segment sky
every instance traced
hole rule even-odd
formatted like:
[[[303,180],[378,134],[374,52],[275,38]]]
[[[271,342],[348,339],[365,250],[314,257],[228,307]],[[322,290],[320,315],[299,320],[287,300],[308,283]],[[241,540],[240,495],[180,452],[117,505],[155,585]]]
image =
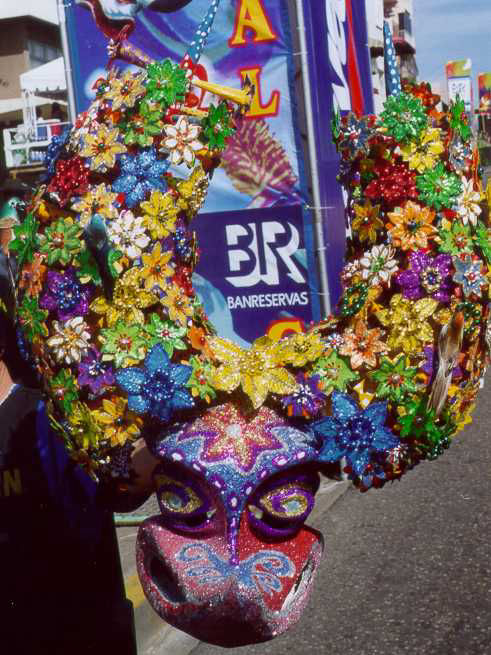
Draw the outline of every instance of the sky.
[[[445,89],[445,65],[447,61],[471,58],[474,83],[474,99],[477,104],[477,74],[483,72],[491,72],[491,0],[413,0],[413,30],[416,48],[416,59],[419,70],[419,79],[429,81],[438,93]]]

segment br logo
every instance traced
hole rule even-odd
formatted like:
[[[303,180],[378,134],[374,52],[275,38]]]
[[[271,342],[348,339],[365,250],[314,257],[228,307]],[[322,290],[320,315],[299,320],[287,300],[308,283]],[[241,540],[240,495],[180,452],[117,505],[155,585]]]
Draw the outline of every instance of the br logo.
[[[286,269],[288,277],[298,284],[305,284],[306,280],[295,262],[293,257],[300,247],[300,232],[291,222],[267,221],[262,223],[234,224],[226,226],[226,241],[228,249],[228,261],[229,271],[235,275],[226,276],[226,280],[235,287],[241,288],[252,287],[261,282],[269,286],[280,285],[280,270],[281,262]]]

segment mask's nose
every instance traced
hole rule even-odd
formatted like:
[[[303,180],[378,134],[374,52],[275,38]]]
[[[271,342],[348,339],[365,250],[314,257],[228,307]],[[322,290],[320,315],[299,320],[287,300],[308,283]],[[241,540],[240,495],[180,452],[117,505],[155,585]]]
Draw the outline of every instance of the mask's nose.
[[[230,546],[226,535],[214,535],[198,539],[176,534],[164,528],[158,519],[150,519],[141,526],[137,542],[137,564],[142,585],[149,601],[160,616],[169,623],[199,639],[222,646],[234,647],[268,640],[281,633],[298,620],[306,604],[323,548],[322,536],[315,531],[305,527],[289,540],[278,542],[266,541],[252,532],[245,518],[239,532],[236,547],[237,559],[231,560]]]

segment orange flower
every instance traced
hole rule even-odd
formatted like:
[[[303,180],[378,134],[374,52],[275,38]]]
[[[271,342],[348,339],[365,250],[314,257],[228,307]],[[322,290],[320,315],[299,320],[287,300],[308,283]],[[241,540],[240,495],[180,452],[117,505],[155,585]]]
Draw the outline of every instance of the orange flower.
[[[383,228],[384,224],[379,217],[380,211],[380,205],[373,206],[369,200],[367,200],[364,205],[355,204],[353,208],[355,213],[355,217],[352,222],[352,229],[354,234],[357,235],[360,241],[368,241],[372,243],[376,242],[377,236],[376,231]]]
[[[432,225],[435,215],[434,211],[427,207],[423,207],[411,201],[407,201],[404,207],[396,207],[394,211],[388,214],[391,223],[386,226],[392,238],[392,242],[395,247],[399,247],[403,250],[422,248],[423,249],[428,247],[428,239],[437,235],[437,229]]]
[[[351,368],[358,369],[364,364],[373,368],[377,366],[377,353],[387,352],[387,346],[378,338],[382,335],[382,330],[378,328],[368,330],[367,326],[363,321],[359,320],[355,323],[354,329],[348,329],[343,336],[344,341],[339,350],[340,355],[350,356],[351,360]]]
[[[20,289],[25,289],[27,294],[32,297],[36,296],[40,293],[47,268],[42,263],[45,257],[36,252],[31,263],[24,265],[20,275],[20,279],[18,285]]]
[[[206,334],[204,330],[193,325],[188,332],[188,337],[191,345],[194,349],[203,353],[208,359],[212,358],[213,354],[209,346],[206,338]]]

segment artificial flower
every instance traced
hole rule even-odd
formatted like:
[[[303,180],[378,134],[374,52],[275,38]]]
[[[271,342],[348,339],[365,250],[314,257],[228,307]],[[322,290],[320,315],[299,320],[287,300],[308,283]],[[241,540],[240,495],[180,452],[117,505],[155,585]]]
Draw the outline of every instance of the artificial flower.
[[[209,403],[216,398],[216,393],[210,383],[212,375],[212,367],[210,362],[196,356],[192,356],[189,361],[189,364],[192,368],[192,373],[186,385],[191,391],[192,396],[195,398],[199,397],[201,399]]]
[[[404,297],[415,300],[424,296],[428,295],[437,300],[444,303],[449,302],[451,290],[451,278],[452,258],[446,254],[441,254],[433,257],[421,250],[410,253],[409,260],[409,269],[403,271],[396,276],[397,283],[402,287]]]
[[[439,162],[434,168],[426,170],[424,173],[416,177],[416,185],[418,189],[421,201],[439,211],[443,208],[451,208],[456,202],[458,197],[462,190],[462,186],[461,181],[457,175],[447,172],[442,162]]]
[[[184,227],[178,227],[173,235],[175,253],[179,259],[181,259],[184,263],[189,264],[193,262],[196,252],[195,234],[191,232]]]
[[[39,243],[38,234],[39,223],[32,213],[28,213],[22,224],[13,226],[14,238],[9,244],[9,250],[16,254],[17,263],[20,268],[26,262],[32,262],[34,255]]]
[[[365,205],[354,204],[353,208],[355,215],[352,221],[352,230],[361,242],[368,241],[371,243],[375,242],[377,238],[377,230],[383,229],[384,225],[382,220],[380,218],[380,205],[374,205],[368,200],[363,204]]]
[[[440,230],[438,239],[439,243],[439,250],[455,255],[467,252],[472,252],[473,248],[473,239],[471,234],[469,225],[464,225],[460,222],[456,221],[450,223],[447,221],[443,221],[442,226]]]
[[[82,360],[78,366],[78,383],[80,387],[87,386],[92,394],[98,395],[104,388],[114,385],[114,373],[111,366],[102,362],[100,352],[96,349],[92,347],[89,351],[86,357]]]
[[[374,168],[375,177],[367,186],[365,190],[365,196],[373,200],[378,199],[383,200],[388,206],[393,207],[401,204],[408,200],[416,200],[418,196],[415,173],[408,168],[404,163],[399,163],[395,164],[384,161],[376,164]]]
[[[60,135],[52,135],[51,140],[45,151],[45,155],[44,164],[46,168],[45,181],[49,180],[55,173],[55,165],[64,152],[70,137],[70,129],[67,125]]]
[[[349,385],[359,379],[359,372],[353,371],[344,358],[333,351],[328,355],[317,360],[313,369],[313,373],[319,375],[322,390],[328,393],[334,389],[340,391],[345,391]]]
[[[132,155],[128,154],[121,157],[120,164],[120,175],[113,183],[112,188],[119,193],[124,193],[127,206],[131,208],[143,200],[152,191],[157,191],[165,192],[167,188],[167,183],[162,177],[168,170],[170,163],[166,160],[159,160],[154,146],[146,149],[142,149],[136,154]]]
[[[84,144],[80,152],[82,156],[90,158],[90,169],[95,171],[104,172],[114,167],[116,162],[116,156],[126,152],[126,146],[118,141],[120,133],[117,128],[109,128],[104,125],[100,124],[95,134],[88,133],[83,136]]]
[[[81,316],[78,316],[63,322],[57,321],[52,321],[52,335],[46,342],[54,357],[59,364],[66,364],[79,363],[89,350],[91,337],[88,325]]]
[[[99,267],[95,258],[89,248],[83,247],[81,251],[76,256],[74,264],[76,268],[76,272],[81,282],[85,284],[91,282],[98,286],[101,284],[102,280]]]
[[[112,193],[105,183],[101,183],[96,186],[89,189],[87,193],[71,205],[72,210],[79,213],[79,222],[82,227],[86,227],[90,222],[93,215],[98,214],[107,219],[111,220],[117,217],[118,213],[116,207],[117,197],[117,193]]]
[[[142,255],[142,275],[145,287],[150,292],[155,286],[165,290],[167,279],[173,275],[174,271],[169,262],[173,255],[172,251],[162,254],[161,243],[157,241],[151,253]]]
[[[159,191],[152,191],[150,199],[141,203],[139,208],[144,212],[143,217],[144,225],[149,232],[153,240],[163,239],[174,232],[178,211],[174,197],[170,192],[164,194]]]
[[[102,344],[101,347],[102,361],[107,362],[114,362],[114,366],[118,368],[131,366],[136,364],[145,357],[147,344],[146,339],[146,335],[143,331],[141,326],[137,324],[129,324],[122,320],[120,320],[109,328],[101,329],[100,340]]]
[[[210,150],[224,150],[226,146],[226,138],[234,133],[234,130],[231,123],[231,115],[228,110],[226,102],[222,101],[216,107],[212,104],[209,105],[208,113],[202,124],[203,126],[203,136]]]
[[[255,410],[263,404],[270,393],[283,395],[292,394],[297,388],[295,377],[281,365],[281,360],[278,356],[277,344],[265,337],[256,340],[252,345],[251,349],[245,350],[228,340],[217,337],[212,337],[209,342],[215,358],[221,364],[214,372],[211,382],[215,389],[230,392],[240,387],[249,398]]]
[[[47,336],[48,332],[45,322],[48,316],[48,312],[39,308],[38,297],[29,297],[26,293],[18,310],[18,317],[19,323],[26,338],[32,342],[37,337],[43,337]]]
[[[459,98],[455,101],[452,101],[450,105],[450,127],[460,135],[461,139],[465,142],[469,141],[472,135],[472,131],[469,125],[466,112],[465,103],[463,99]]]
[[[40,307],[55,313],[56,317],[61,321],[65,321],[76,316],[83,316],[88,313],[91,290],[87,285],[81,285],[76,276],[74,268],[69,268],[63,274],[52,270],[48,271],[45,291],[40,300]]]
[[[451,140],[449,147],[449,162],[451,166],[457,174],[462,175],[468,172],[472,162],[473,152],[471,143],[462,141],[459,134],[457,132]]]
[[[153,102],[157,102],[167,107],[184,100],[188,84],[186,77],[186,71],[181,67],[167,59],[160,62],[154,62],[147,66],[147,78],[146,82],[147,98]]]
[[[104,95],[104,99],[112,101],[112,111],[133,107],[139,98],[143,96],[146,92],[145,86],[142,85],[145,78],[143,73],[135,73],[127,71],[119,77],[114,77],[111,82],[108,89]]]
[[[103,442],[105,437],[103,428],[95,419],[94,414],[86,404],[81,402],[76,402],[73,406],[72,410],[68,417],[68,424],[71,436],[76,447],[85,451],[94,450]]]
[[[352,368],[357,369],[364,365],[372,368],[377,366],[377,354],[382,353],[387,351],[387,347],[380,339],[383,333],[379,328],[369,329],[364,321],[357,319],[353,328],[348,328],[343,335],[343,344],[339,350],[339,354],[349,356]]]
[[[159,300],[166,310],[171,321],[178,323],[186,327],[189,319],[194,315],[194,310],[191,304],[188,296],[186,296],[178,286],[174,284],[166,285],[165,291],[165,295]]]
[[[289,364],[294,367],[298,368],[302,368],[309,362],[315,361],[321,357],[326,348],[325,344],[318,333],[296,333],[281,340],[278,345],[278,356],[283,364]]]
[[[396,350],[400,348],[406,353],[418,352],[429,342],[433,342],[434,337],[432,328],[427,320],[434,312],[439,302],[428,297],[413,302],[399,294],[394,294],[391,299],[389,308],[380,310],[376,314],[382,325],[391,328],[387,342],[390,349]]]
[[[147,147],[153,145],[154,137],[161,134],[163,126],[161,107],[157,104],[143,101],[139,105],[137,112],[130,114],[127,120],[120,124],[120,126],[124,134],[124,141],[126,145],[136,145],[140,147]]]
[[[162,320],[157,313],[150,314],[150,322],[144,325],[144,329],[149,338],[148,344],[150,348],[159,343],[164,347],[169,357],[172,357],[174,350],[186,350],[188,347],[183,338],[186,334],[186,328],[167,320]]]
[[[25,264],[21,270],[18,285],[18,289],[24,289],[29,296],[34,297],[40,293],[43,283],[47,268],[43,263],[45,256],[35,252],[31,263]]]
[[[183,180],[177,184],[177,191],[179,195],[178,202],[178,207],[186,212],[189,219],[193,218],[203,206],[209,186],[209,179],[201,166],[196,166],[192,172],[188,180]]]
[[[453,261],[455,272],[453,279],[456,283],[461,284],[465,297],[474,294],[481,296],[481,287],[488,286],[488,282],[481,272],[483,264],[482,260],[478,259],[473,259],[472,255],[468,254],[460,257],[454,257]]]
[[[69,264],[77,253],[81,250],[82,246],[81,236],[82,232],[80,225],[76,223],[70,218],[61,218],[47,227],[43,235],[40,235],[39,240],[41,244],[40,249],[40,253],[44,254],[48,265],[50,266],[58,262],[65,266]]]
[[[360,282],[351,286],[345,290],[339,304],[339,312],[342,317],[346,317],[353,316],[360,312],[367,300],[369,291],[369,287],[367,283],[363,282]]]
[[[403,143],[409,140],[414,140],[418,139],[428,125],[428,118],[422,103],[420,99],[406,93],[399,93],[401,94],[389,96],[384,104],[384,108],[380,115],[381,123],[388,133],[392,136],[399,142]]]
[[[58,406],[60,406],[64,413],[69,415],[73,408],[73,404],[79,400],[79,396],[77,382],[69,369],[62,368],[54,377],[49,379],[48,382],[51,394]]]
[[[194,404],[194,400],[187,390],[186,385],[193,370],[188,366],[172,364],[165,350],[161,345],[157,344],[150,350],[145,359],[142,367],[130,367],[116,371],[116,382],[128,395],[128,408],[138,414],[147,414],[163,422],[168,422],[176,411],[192,408]]]
[[[365,252],[359,261],[360,262],[362,279],[367,280],[370,285],[374,286],[380,284],[385,284],[390,287],[391,276],[398,270],[398,264],[395,258],[395,250],[389,245],[381,244],[383,245],[374,245],[370,250]]]
[[[368,155],[370,148],[370,140],[375,134],[374,125],[374,121],[372,116],[358,118],[351,110],[347,115],[343,117],[339,123],[337,146],[340,151],[346,151],[352,159],[361,153]]]
[[[110,222],[107,227],[107,231],[111,241],[114,246],[131,260],[134,260],[141,257],[142,251],[150,244],[150,239],[146,232],[143,224],[144,220],[142,217],[135,217],[131,210],[122,210],[118,218]]]
[[[323,418],[313,423],[311,427],[316,435],[324,440],[318,460],[328,462],[338,462],[344,457],[356,476],[360,476],[378,453],[389,451],[399,445],[399,440],[385,425],[387,417],[387,406],[386,402],[373,403],[364,410],[359,408],[356,402],[348,395],[334,391],[332,395],[332,416]]]
[[[47,189],[48,193],[55,193],[61,206],[66,205],[72,196],[83,194],[87,189],[89,181],[89,171],[84,161],[81,157],[77,156],[66,160],[59,159],[56,163],[55,168],[55,173],[50,182]]]
[[[111,396],[112,399],[102,398],[102,408],[94,411],[93,416],[98,423],[103,426],[105,438],[109,440],[111,446],[123,445],[128,441],[134,441],[140,436],[143,423],[142,418],[127,409],[127,399],[116,396]]]
[[[379,398],[388,399],[393,402],[400,403],[406,395],[415,393],[419,390],[413,379],[417,372],[416,368],[408,366],[408,358],[404,353],[393,359],[382,357],[378,369],[370,373],[370,377],[377,383],[376,393]]]
[[[430,128],[422,132],[416,141],[410,141],[400,147],[402,155],[404,161],[407,161],[411,170],[415,170],[421,173],[428,169],[432,168],[438,161],[445,148],[441,140],[441,130],[434,128]]]
[[[143,325],[144,321],[144,317],[143,310],[158,302],[158,297],[140,287],[143,280],[141,276],[141,269],[135,268],[131,268],[124,273],[120,278],[116,280],[112,301],[108,301],[105,296],[100,296],[94,300],[90,306],[91,310],[106,317],[107,325],[110,327],[114,326],[120,319],[130,324],[136,323]]]
[[[434,409],[428,408],[427,403],[427,398],[423,397],[411,401],[404,406],[404,414],[398,419],[401,426],[400,434],[401,438],[413,440],[416,442],[416,447],[424,453],[428,451],[429,446],[438,444],[446,434],[447,430],[447,426],[438,421]]]
[[[482,253],[488,264],[491,264],[491,229],[480,222],[478,222],[476,233],[476,241]],[[458,251],[452,254],[459,254]]]
[[[435,217],[435,213],[427,207],[422,207],[418,204],[408,200],[403,207],[396,207],[394,211],[388,213],[388,217],[390,222],[387,227],[393,245],[404,250],[428,247],[428,240],[433,238],[437,235],[437,230],[433,223]]]
[[[175,125],[168,125],[164,126],[165,136],[162,141],[161,149],[164,149],[170,152],[170,159],[172,164],[177,165],[183,162],[189,167],[193,166],[195,159],[195,153],[204,147],[198,139],[201,130],[200,126],[191,124],[186,116],[180,116]]]
[[[474,190],[474,183],[473,179],[467,180],[464,176],[461,179],[461,193],[456,200],[457,210],[457,214],[461,219],[463,224],[466,225],[469,223],[476,227],[477,224],[477,220],[482,211],[481,207],[479,205],[481,198],[481,194]]]
[[[308,377],[305,373],[301,372],[296,377],[297,389],[291,394],[281,398],[281,404],[287,411],[288,416],[308,418],[312,417],[318,414],[328,397],[322,391],[322,387],[319,374]]]

